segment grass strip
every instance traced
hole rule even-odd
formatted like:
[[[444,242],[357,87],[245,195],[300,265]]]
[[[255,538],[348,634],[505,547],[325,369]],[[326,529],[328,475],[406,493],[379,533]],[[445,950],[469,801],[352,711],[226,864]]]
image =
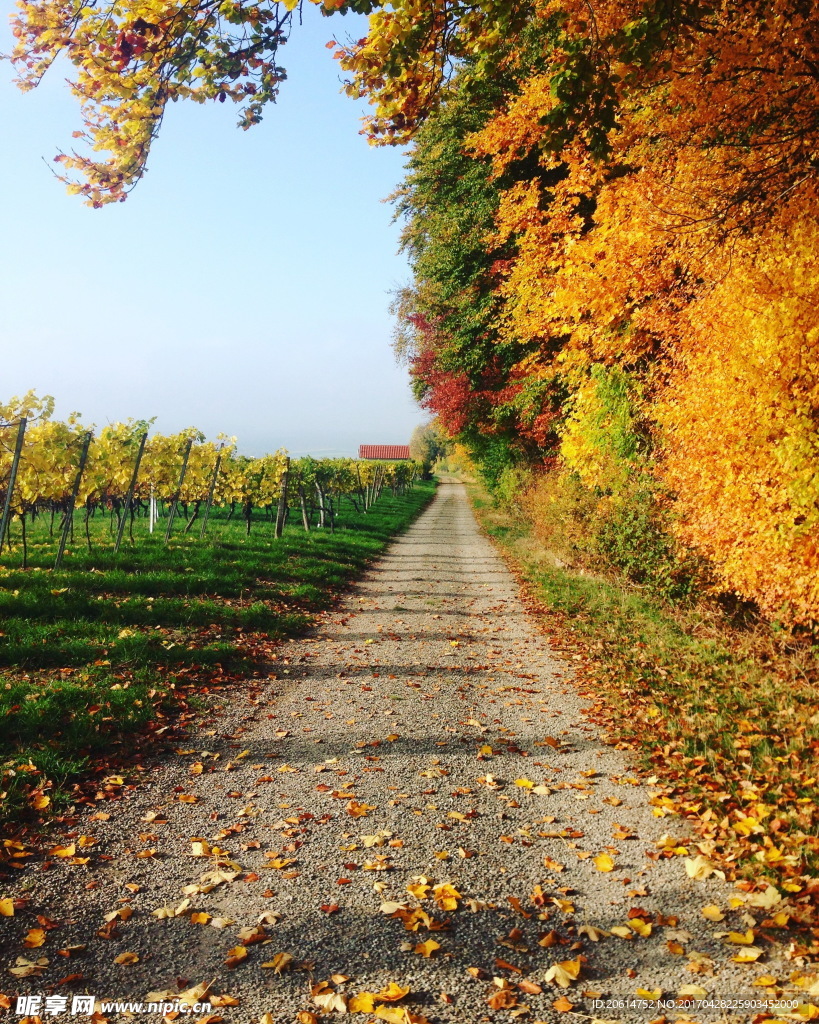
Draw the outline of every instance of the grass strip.
[[[736,628],[718,608],[704,603],[685,609],[676,608],[616,579],[604,578],[556,564],[547,551],[539,550],[527,522],[493,506],[488,494],[473,485],[470,495],[482,526],[509,559],[555,646],[573,658],[580,683],[591,701],[590,714],[619,746],[633,750],[644,769],[659,779],[664,789],[653,801],[657,816],[681,814],[694,825],[700,851],[734,876],[744,876],[810,894],[819,889],[816,877],[819,860],[819,707],[819,649],[808,641],[778,634],[768,626]]]

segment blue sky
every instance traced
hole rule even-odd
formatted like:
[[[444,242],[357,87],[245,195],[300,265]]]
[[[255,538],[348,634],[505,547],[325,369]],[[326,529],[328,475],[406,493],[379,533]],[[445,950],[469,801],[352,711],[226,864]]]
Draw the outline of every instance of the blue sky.
[[[321,17],[309,3],[304,25],[296,27],[280,58],[290,77],[262,123],[245,133],[235,127],[236,109],[229,105],[176,104],[168,113],[145,177],[126,202],[94,211],[67,194],[51,173],[54,153],[69,146],[80,115],[60,73],[52,73],[34,93],[17,92],[8,63],[0,64],[4,152],[0,160],[2,400],[31,388],[56,397],[58,416],[78,409],[89,424],[156,416],[156,429],[169,433],[193,424],[212,436],[221,431],[238,436],[241,450],[254,455],[283,446],[295,453],[355,454],[358,443],[403,442],[425,416],[411,398],[406,371],[395,364],[390,345],[389,292],[408,278],[390,206],[382,201],[401,180],[404,154],[395,148],[371,148],[358,133],[363,107],[340,93],[339,68],[324,45],[333,35],[363,35],[365,19]],[[10,50],[10,0],[1,0],[0,53]]]

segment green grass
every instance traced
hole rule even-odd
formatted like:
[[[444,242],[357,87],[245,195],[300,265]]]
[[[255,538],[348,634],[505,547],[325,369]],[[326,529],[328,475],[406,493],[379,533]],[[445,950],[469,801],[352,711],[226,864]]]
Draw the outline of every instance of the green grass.
[[[492,506],[486,494],[473,487],[473,500],[484,529],[513,560],[547,617],[549,631],[574,658],[579,680],[590,697],[594,717],[615,739],[633,749],[644,768],[659,776],[674,807],[696,823],[715,855],[746,874],[795,875],[819,872],[819,716],[816,711],[819,688],[819,649],[806,638],[784,636],[763,623],[738,625],[715,604],[673,605],[617,577],[591,574],[557,564],[537,542],[528,523]]]
[[[4,764],[0,798],[0,814],[19,815],[32,791],[45,786],[55,807],[67,800],[66,786],[93,759],[116,753],[127,737],[176,706],[190,678],[222,686],[259,672],[259,645],[300,632],[419,512],[435,493],[433,483],[420,483],[408,495],[393,497],[387,490],[366,516],[345,507],[332,534],[329,529],[304,532],[299,521],[286,526],[281,541],[274,540],[272,523],[259,514],[248,536],[244,522],[213,513],[206,539],[179,531],[165,547],[162,528],[151,536],[143,519],[136,522],[134,546],[125,541],[119,554],[114,554],[110,520],[99,513],[91,522],[92,551],[88,552],[79,512],[76,517],[75,537],[60,571],[52,571],[56,546],[45,516],[28,525],[28,568],[23,569],[18,524],[10,547],[0,556],[0,764]]]

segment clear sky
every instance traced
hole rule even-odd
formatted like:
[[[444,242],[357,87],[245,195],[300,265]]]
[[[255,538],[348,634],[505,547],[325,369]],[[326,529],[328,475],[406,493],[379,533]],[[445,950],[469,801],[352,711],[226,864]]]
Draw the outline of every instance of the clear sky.
[[[69,195],[51,173],[53,155],[71,145],[71,131],[80,127],[78,109],[58,71],[27,95],[13,87],[9,63],[0,64],[0,108],[4,138],[0,166],[0,329],[3,333],[0,400],[31,389],[56,396],[58,416],[78,409],[89,424],[156,416],[156,429],[170,433],[193,424],[212,436],[221,431],[238,436],[242,452],[256,455],[284,446],[296,454],[356,454],[358,443],[405,443],[414,425],[426,418],[411,398],[406,371],[396,365],[390,346],[389,292],[409,277],[404,259],[397,255],[398,226],[391,223],[392,208],[382,201],[401,180],[404,154],[395,148],[371,148],[358,133],[363,107],[340,93],[339,70],[324,44],[334,35],[363,35],[364,19],[322,16],[308,3],[304,25],[296,27],[280,58],[290,77],[261,124],[245,132],[235,127],[237,111],[231,104],[172,104],[145,177],[126,202],[94,211]],[[9,52],[11,0],[0,0],[0,52]]]

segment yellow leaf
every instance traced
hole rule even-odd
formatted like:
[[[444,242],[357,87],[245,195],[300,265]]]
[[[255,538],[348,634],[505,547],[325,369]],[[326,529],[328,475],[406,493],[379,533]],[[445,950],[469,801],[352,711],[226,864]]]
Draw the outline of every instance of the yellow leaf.
[[[414,947],[414,951],[426,958],[431,957],[434,952],[440,948],[440,944],[433,939],[429,939],[424,942],[419,943]]]
[[[236,1006],[240,1005],[240,999],[231,995],[224,993],[219,995],[211,994],[208,999],[212,1006],[217,1007],[223,1007]],[[155,1000],[146,1000],[149,1001],[157,1001]]]
[[[130,965],[139,962],[139,958],[138,954],[131,952],[124,952],[115,957],[113,962],[122,965]]]
[[[554,981],[559,987],[566,988],[579,977],[581,966],[580,959],[565,961],[552,965],[546,973],[545,980],[548,982]]]
[[[262,968],[273,969],[276,974],[281,974],[292,962],[294,958],[291,953],[281,952],[274,955],[272,960],[261,964]]]
[[[418,899],[426,899],[432,886],[428,882],[418,882],[407,885],[407,890]]]
[[[756,947],[748,947],[736,955],[730,958],[733,962],[740,963],[750,963],[754,962],[760,958],[764,951],[762,948]]]
[[[365,803],[361,803],[356,800],[351,800],[346,804],[345,809],[347,814],[355,818],[367,816],[371,810],[376,809],[374,805],[369,805]]]
[[[360,1012],[361,1013],[370,1013],[374,1011],[376,997],[374,993],[362,992],[352,996],[349,1000],[347,1008],[350,1013]]]
[[[727,940],[729,943],[741,945],[753,945],[754,941],[754,933],[752,929],[748,929],[745,933],[731,932],[728,933]]]
[[[654,1000],[660,999],[662,995],[662,989],[649,990],[642,988],[638,988],[635,993],[639,997],[643,999]]]
[[[696,880],[704,880],[714,874],[724,879],[724,873],[717,870],[713,863],[703,856],[699,855],[694,858],[686,858],[685,863],[685,867],[687,875]]]
[[[267,1013],[262,1014],[259,1020],[258,1024],[275,1024],[275,1020],[269,1012],[265,1012]]]
[[[11,917],[14,915],[14,906],[12,898],[2,898],[0,901],[0,916]]]
[[[602,872],[609,872],[613,870],[615,866],[615,863],[612,857],[606,853],[601,853],[593,858],[593,862],[598,870]]]
[[[205,912],[196,912],[190,915],[190,921],[193,923],[202,925],[207,924],[211,916]]]
[[[629,921],[629,924],[633,931],[642,937],[646,938],[650,936],[652,932],[652,925],[648,922],[644,921],[639,918],[635,918]]]
[[[520,778],[515,780],[515,785],[521,788],[530,789],[534,788],[534,782],[528,779],[524,778]]]
[[[48,855],[61,858],[67,858],[74,857],[76,853],[76,847],[73,843],[67,846],[58,846],[54,847],[48,851]]]
[[[409,987],[403,987],[395,982],[390,982],[388,986],[380,990],[376,997],[377,999],[388,1002],[396,1002],[408,995],[410,991]]]
[[[237,945],[228,951],[225,961],[226,964],[231,970],[237,966],[247,958],[248,954],[247,948],[241,945]]]
[[[44,929],[39,928],[35,928],[29,930],[24,940],[24,946],[27,948],[36,948],[41,946],[44,944],[46,937],[46,933]]]
[[[450,884],[441,884],[434,887],[433,892],[435,901],[442,910],[451,911],[457,910],[458,906],[458,899],[461,898],[461,893]]]
[[[407,1024],[408,1018],[406,1012],[403,1008],[395,1007],[379,1006],[375,1011],[375,1016],[380,1020],[387,1022],[387,1024]]]
[[[682,986],[677,992],[677,996],[681,998],[687,997],[696,998],[706,998],[709,992],[700,986],[692,984],[688,984]]]
[[[718,906],[714,905],[707,905],[702,908],[701,912],[704,917],[710,921],[715,922],[723,921],[725,916]]]

